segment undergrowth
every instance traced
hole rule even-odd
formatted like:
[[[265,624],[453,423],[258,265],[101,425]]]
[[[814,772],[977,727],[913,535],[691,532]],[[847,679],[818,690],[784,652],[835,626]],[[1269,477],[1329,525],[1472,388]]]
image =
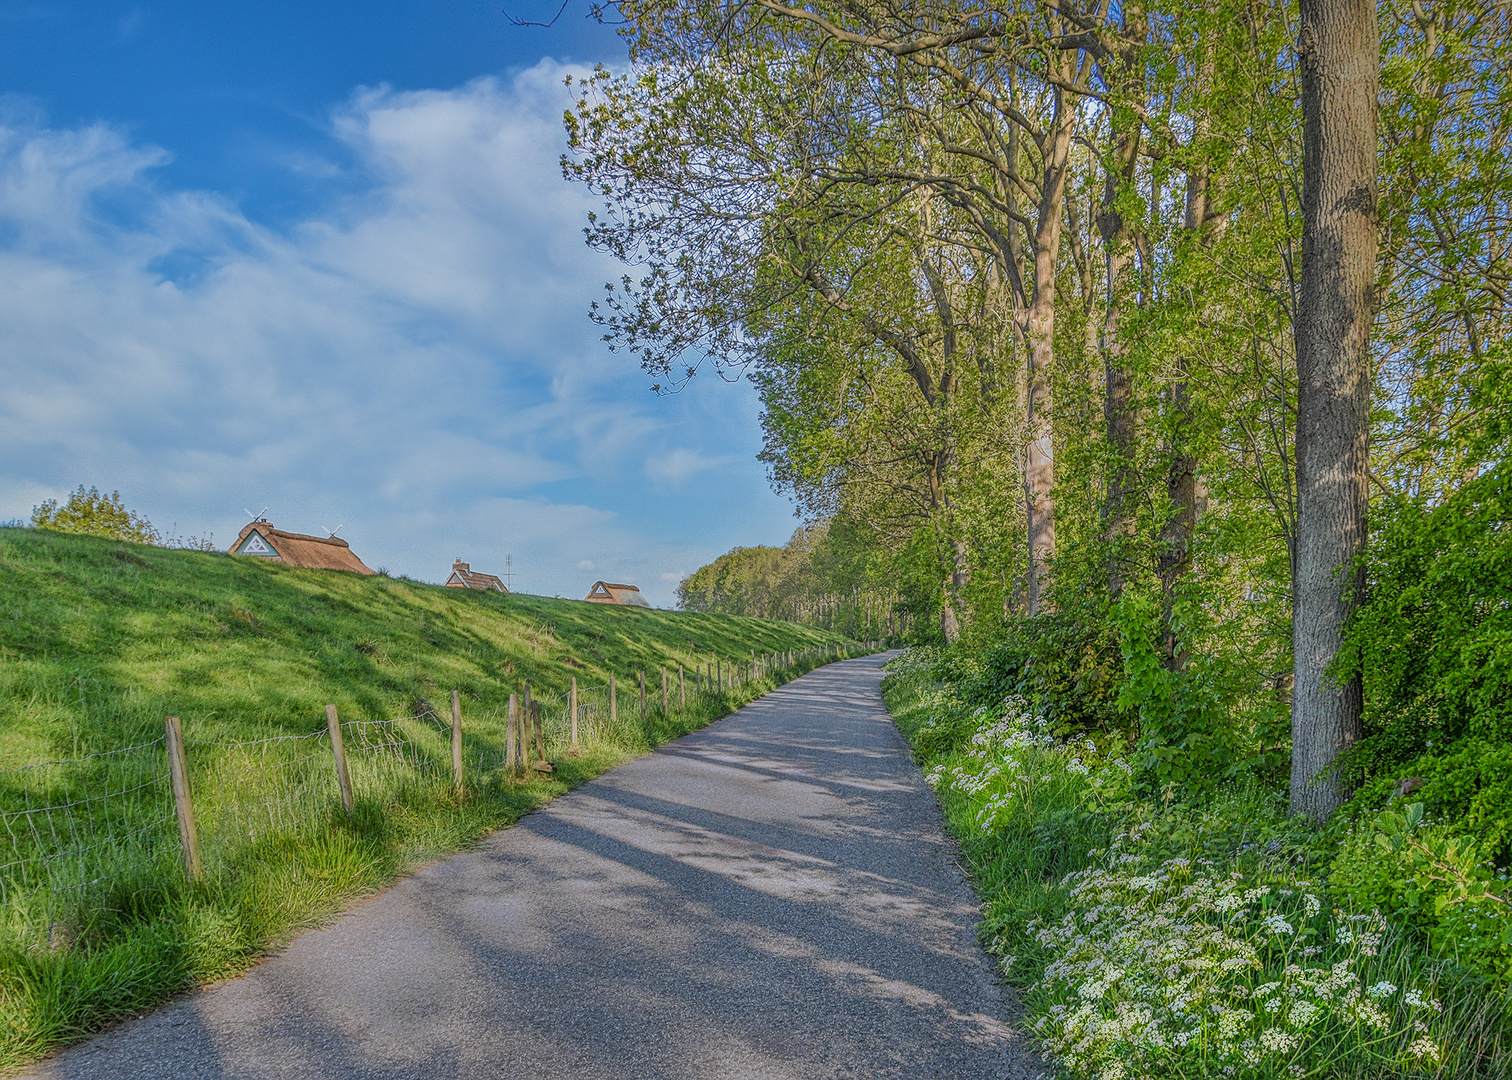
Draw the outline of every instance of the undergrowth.
[[[1506,987],[1379,913],[1352,903],[1349,892],[1330,884],[1329,871],[1349,832],[1316,833],[1286,816],[1284,798],[1258,784],[1234,783],[1187,802],[1173,786],[1146,791],[1119,736],[1059,735],[1019,697],[974,706],[954,664],[931,650],[912,650],[890,664],[883,695],[939,798],[983,901],[982,938],[1021,993],[1029,1027],[1048,1060],[1065,1075],[1110,1080],[1141,1078],[1503,1078],[1511,1065]]]

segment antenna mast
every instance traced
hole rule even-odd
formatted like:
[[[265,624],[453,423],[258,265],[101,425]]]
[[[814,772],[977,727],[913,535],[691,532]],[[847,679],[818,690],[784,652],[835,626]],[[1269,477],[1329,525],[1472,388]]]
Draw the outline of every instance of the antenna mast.
[[[512,554],[506,554],[506,589],[512,593]]]

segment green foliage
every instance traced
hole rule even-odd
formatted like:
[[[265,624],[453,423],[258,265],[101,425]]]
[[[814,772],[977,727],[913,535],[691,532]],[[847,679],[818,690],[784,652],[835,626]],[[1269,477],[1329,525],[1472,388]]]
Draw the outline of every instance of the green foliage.
[[[1501,1076],[1512,1062],[1512,1015],[1504,989],[1390,925],[1327,878],[1337,837],[1287,817],[1285,792],[1248,778],[1214,786],[1202,797],[1188,798],[1172,783],[1155,799],[1142,795],[1117,740],[1057,737],[1047,720],[1016,699],[976,705],[985,664],[959,651],[911,652],[890,666],[883,694],[935,790],[983,901],[982,937],[1018,988],[1035,1038],[1069,1075],[1130,1080],[1213,1077],[1464,1078]]]
[[[1093,612],[1080,610],[1055,612],[1006,624],[979,652],[980,677],[962,682],[960,692],[974,705],[996,704],[1011,694],[1021,696],[1060,733],[1102,732],[1131,734],[1126,725],[1126,717],[1117,702],[1122,675],[1116,639],[1107,623],[1096,619]]]
[[[33,510],[31,521],[32,527],[60,532],[97,536],[143,544],[157,544],[160,536],[149,522],[125,507],[118,491],[104,497],[93,487],[86,491],[82,484],[60,508],[56,500],[47,500]]]
[[[739,546],[685,578],[678,588],[679,605],[683,610],[786,619],[822,627],[858,640],[921,640],[932,636],[931,620],[939,610],[938,558],[930,548],[928,530],[920,530],[901,551],[892,552],[877,543],[875,535],[848,513],[798,528],[784,548]]]
[[[683,610],[769,617],[775,605],[777,591],[782,576],[784,550],[767,546],[737,547],[682,580],[677,588],[678,606]]]
[[[1204,793],[1224,779],[1232,778],[1240,750],[1238,734],[1216,693],[1210,656],[1176,669],[1166,663],[1155,643],[1162,624],[1157,603],[1145,595],[1126,593],[1113,608],[1110,621],[1119,631],[1124,673],[1115,704],[1138,717],[1139,761],[1160,788],[1174,784],[1189,797]]]
[[[1447,826],[1426,821],[1422,802],[1400,809],[1384,810],[1349,832],[1332,864],[1330,881],[1360,908],[1384,911],[1400,924],[1415,927],[1434,948],[1506,984],[1512,983],[1512,893],[1505,873],[1496,874],[1482,839],[1453,834]]]
[[[1512,534],[1505,525],[1512,517],[1512,462],[1502,462],[1434,505],[1416,499],[1383,505],[1368,557],[1369,601],[1355,614],[1343,663],[1357,665],[1365,672],[1365,737],[1347,758],[1353,774],[1363,785],[1354,805],[1362,809],[1382,804],[1396,784],[1411,780],[1417,796],[1437,817],[1453,820],[1462,831],[1482,836],[1489,852],[1504,863],[1512,856]]]

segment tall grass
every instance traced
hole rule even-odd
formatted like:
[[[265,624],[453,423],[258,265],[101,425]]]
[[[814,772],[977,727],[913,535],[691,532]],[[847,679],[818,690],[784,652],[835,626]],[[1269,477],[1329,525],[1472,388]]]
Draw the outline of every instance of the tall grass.
[[[81,537],[0,528],[0,822],[0,988],[0,1066],[14,1066],[195,984],[238,973],[270,947],[430,858],[455,850],[614,765],[705,724],[833,654],[835,636],[790,624],[471,593],[394,580],[298,570],[210,554],[152,549]],[[181,716],[206,873],[198,882],[184,874],[161,733],[166,712]],[[502,768],[509,695],[528,681],[541,705],[553,775],[516,778]],[[791,650],[800,660],[742,684],[677,699],[675,670]],[[352,815],[341,810],[324,714],[326,702],[338,704],[357,800]],[[465,792],[453,785],[446,692],[456,686],[463,698]],[[566,690],[573,674],[580,683],[579,755],[569,756]],[[612,672],[619,683],[617,722],[610,724],[605,687]],[[649,708],[642,718],[634,683],[638,670],[648,675]],[[674,673],[668,710],[659,708],[659,669]]]
[[[1275,795],[1255,788],[1227,788],[1197,804],[1140,794],[1117,742],[1057,737],[1018,700],[971,710],[957,697],[928,652],[916,651],[891,664],[883,695],[934,786],[984,903],[983,938],[1021,992],[1029,1028],[1062,1074],[1104,1080],[1217,1077],[1504,1078],[1512,1066],[1506,992],[1392,929],[1374,912],[1351,912],[1320,875],[1328,860],[1315,835],[1289,819]]]

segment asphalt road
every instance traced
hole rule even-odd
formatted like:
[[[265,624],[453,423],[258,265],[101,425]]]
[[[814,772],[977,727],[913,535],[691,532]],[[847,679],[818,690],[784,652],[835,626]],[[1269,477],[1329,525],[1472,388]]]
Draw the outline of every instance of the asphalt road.
[[[293,944],[243,977],[196,993],[66,1051],[22,1075],[40,1078],[236,1078],[539,1078],[815,1080],[819,1078],[1027,1078],[1041,1075],[1039,1061],[1013,1032],[1009,1005],[973,932],[977,911],[929,791],[879,700],[880,656],[818,669],[729,717],[582,786],[466,853],[429,867]]]

